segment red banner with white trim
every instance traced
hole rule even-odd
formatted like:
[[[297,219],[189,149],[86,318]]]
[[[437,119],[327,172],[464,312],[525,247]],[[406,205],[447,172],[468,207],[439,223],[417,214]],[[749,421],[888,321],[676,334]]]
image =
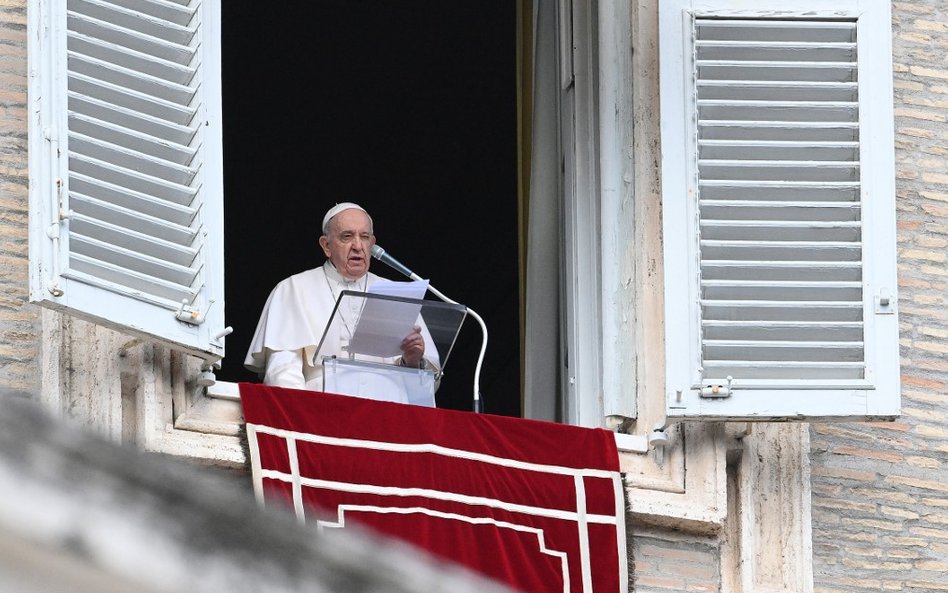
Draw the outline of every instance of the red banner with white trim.
[[[353,521],[414,544],[529,593],[626,593],[627,583],[623,491],[614,436],[611,432],[553,423],[408,405],[345,396],[243,383],[240,387],[256,494],[265,505],[290,506],[301,520],[327,527],[343,527]]]

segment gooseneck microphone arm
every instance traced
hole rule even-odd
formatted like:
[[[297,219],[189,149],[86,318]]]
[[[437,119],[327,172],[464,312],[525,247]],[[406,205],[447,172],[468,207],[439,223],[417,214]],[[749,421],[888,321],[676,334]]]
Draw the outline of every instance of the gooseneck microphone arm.
[[[482,343],[477,363],[475,368],[473,401],[474,411],[478,413],[482,412],[482,405],[479,386],[479,376],[487,346],[488,334],[486,325],[481,317],[472,309],[462,304],[470,316],[480,325],[482,332]],[[373,245],[370,251],[373,257],[413,280],[424,280],[389,254],[381,246]],[[429,283],[428,290],[447,303],[458,305],[459,303],[447,297]]]

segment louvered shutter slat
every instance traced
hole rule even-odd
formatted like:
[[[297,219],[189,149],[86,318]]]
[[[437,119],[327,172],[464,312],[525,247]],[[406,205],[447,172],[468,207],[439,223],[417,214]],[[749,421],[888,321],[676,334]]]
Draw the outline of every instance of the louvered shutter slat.
[[[114,265],[101,259],[91,258],[81,254],[76,254],[73,258],[72,268],[70,272],[70,277],[78,281],[83,281],[91,284],[100,283],[106,281],[136,290],[153,297],[161,298],[170,302],[177,301],[193,302],[199,291],[183,289],[183,284],[163,281],[157,277],[133,270],[127,267]]]
[[[704,40],[732,41],[739,44],[747,41],[788,42],[797,43],[801,41],[835,43],[849,43],[853,40],[855,25],[852,21],[830,20],[823,21],[814,19],[798,20],[772,19],[765,18],[753,19],[739,19],[718,18],[714,19],[702,19],[701,27],[708,33]],[[806,30],[800,29],[801,24]]]
[[[849,162],[858,157],[858,142],[822,142],[758,141],[754,142],[730,140],[703,140],[698,143],[705,159],[733,159],[737,157],[761,160],[771,158],[787,161],[814,160],[839,160]]]
[[[842,43],[830,45],[822,42],[797,42],[791,43],[748,41],[717,41],[701,41],[697,45],[701,50],[701,65],[723,68],[730,67],[736,70],[751,68],[774,61],[786,60],[786,55],[792,55],[795,62],[785,62],[780,65],[785,75],[788,68],[808,68],[812,66],[822,67],[846,57],[849,62],[855,55],[855,43]],[[747,79],[745,75],[736,78]]]
[[[119,138],[113,127],[100,124],[95,132],[97,137],[81,134],[77,132],[70,135],[71,146],[74,154],[84,155],[104,163],[110,163],[112,168],[134,172],[143,177],[152,177],[175,184],[190,185],[197,172],[195,168],[179,165],[175,162],[153,158],[147,152],[151,147],[147,145],[140,146],[135,134],[126,134],[124,138]],[[174,153],[175,160],[190,160],[187,154]],[[110,139],[128,142],[128,145],[109,142]],[[80,128],[83,123],[73,120]],[[151,144],[150,139],[143,143]],[[161,152],[156,149],[149,152]]]
[[[858,183],[851,182],[831,183],[770,182],[740,183],[731,180],[727,182],[706,181],[701,185],[702,205],[707,206],[711,204],[708,200],[718,200],[717,204],[739,206],[743,202],[752,203],[756,200],[767,199],[759,203],[763,206],[788,201],[806,201],[812,203],[830,201],[841,202],[840,207],[846,208],[851,206],[845,203],[858,200]],[[732,199],[741,201],[732,203]]]
[[[697,113],[697,151],[702,351],[703,380],[714,383],[727,379],[786,379],[789,370],[819,366],[818,379],[859,379],[863,357],[861,322],[863,296],[861,279],[834,265],[810,268],[810,261],[830,264],[861,261],[861,209],[857,199],[860,180],[858,138],[853,132],[858,124],[855,29],[851,22],[819,23],[795,21],[695,19],[695,98]],[[846,331],[827,334],[769,329],[767,323],[814,323],[848,323]],[[710,329],[725,321],[745,321],[739,333],[726,338]],[[775,278],[774,262],[795,262],[796,280]],[[742,263],[744,274],[728,279],[714,279],[723,265]],[[782,196],[770,196],[773,185],[784,187]]]
[[[750,300],[799,301],[819,301],[828,300],[841,301],[861,298],[861,282],[804,282],[750,281],[704,281],[702,285],[704,296],[709,300],[723,299],[728,300],[746,299]]]
[[[707,340],[751,340],[762,335],[774,340],[784,340],[805,341],[810,339],[815,335],[819,335],[831,341],[840,341],[857,342],[861,339],[862,327],[858,322],[830,321],[824,322],[790,321],[778,322],[723,320],[707,321],[703,324],[703,334]]]
[[[137,218],[154,218],[185,227],[192,225],[196,212],[195,208],[175,202],[163,200],[156,196],[134,191],[74,172],[70,180],[70,186],[77,196],[78,204],[70,204],[73,209],[80,209],[82,202],[94,194],[106,204],[115,209],[124,209]]]
[[[704,322],[729,320],[762,322],[771,321],[781,322],[788,321],[829,322],[848,321],[862,323],[862,307],[849,301],[785,301],[738,299],[729,300],[702,299],[700,303],[704,311]]]
[[[701,242],[702,254],[710,259],[719,261],[725,259],[749,262],[759,261],[764,265],[770,260],[819,261],[858,261],[861,255],[860,246],[845,242],[807,241],[716,241],[709,240]]]
[[[798,182],[843,182],[858,178],[858,167],[855,163],[822,161],[817,166],[810,162],[766,161],[759,159],[736,160],[700,159],[699,164],[703,178],[709,181],[717,180],[762,181],[782,181],[788,178]]]
[[[833,221],[827,222],[808,221],[789,224],[777,224],[770,221],[724,219],[726,220],[707,221],[702,224],[702,235],[708,239],[727,240],[743,240],[762,241],[770,239],[776,240],[827,241],[842,238],[855,241],[860,237],[860,226],[858,222]]]
[[[112,245],[116,251],[123,250],[128,253],[138,253],[148,257],[164,260],[174,264],[183,265],[190,265],[194,260],[197,250],[191,245],[162,240],[145,233],[139,232],[83,216],[75,213],[71,218],[72,232],[78,236],[94,237],[100,240],[106,245]]]
[[[115,187],[120,187],[131,192],[138,192],[171,202],[187,206],[191,205],[196,193],[196,188],[155,177],[142,175],[131,169],[125,169],[116,167],[107,162],[76,153],[72,153],[70,157],[70,170],[96,182]]]
[[[183,26],[167,20],[150,16],[136,10],[128,10],[107,2],[92,0],[72,0],[68,5],[72,8],[67,14],[67,18],[72,20],[69,27],[73,32],[93,38],[109,39],[117,45],[128,47],[160,59],[180,61],[176,56],[182,51],[180,47],[189,45],[194,38],[195,31],[193,27]]]
[[[70,0],[70,7],[80,6],[83,13],[100,18],[133,19],[150,18],[184,28],[193,23],[199,4],[190,0]],[[122,17],[123,13],[129,16]]]
[[[741,261],[704,259],[702,263],[702,272],[704,280],[713,279],[756,280],[765,279],[773,281],[810,280],[816,281],[837,280],[859,280],[861,276],[861,261],[831,261],[827,262],[809,261]]]
[[[71,0],[70,5],[74,11],[88,18],[145,34],[149,36],[166,39],[179,44],[189,44],[195,33],[195,29],[187,25],[193,21],[193,12],[173,4],[165,3],[165,11],[148,11],[148,6],[155,7],[157,4],[139,0],[127,0],[128,8],[121,7],[122,2],[93,0]]]
[[[852,81],[851,73],[845,71],[850,62],[788,62],[776,65],[772,63],[751,61],[743,62],[731,61],[709,60],[699,64],[699,77],[722,80],[770,80],[787,82],[801,80],[812,82],[826,83],[830,82],[841,83]]]
[[[864,366],[863,362],[770,361],[770,364],[762,364],[763,361],[747,361],[735,360],[724,363],[713,361],[706,361],[705,366],[710,376],[726,375],[734,373],[745,381],[764,387],[770,382],[779,387],[791,383],[796,385],[797,389],[805,389],[806,385],[797,383],[801,376],[807,377],[807,383],[822,387],[831,386],[846,387],[851,383],[857,388],[859,380],[863,378]],[[784,397],[799,400],[799,395],[793,396],[786,391]],[[792,409],[794,406],[791,399],[788,407]]]
[[[80,118],[97,122],[107,122],[102,125],[113,125],[117,132],[128,134],[138,132],[148,137],[154,137],[157,141],[153,144],[165,143],[180,151],[189,155],[195,154],[197,147],[189,147],[196,132],[196,127],[183,125],[134,110],[128,109],[114,103],[104,102],[87,95],[71,94],[70,99],[82,115],[75,115],[76,121]],[[193,112],[186,119],[192,120]],[[115,125],[111,122],[122,122]]]
[[[766,340],[706,340],[705,345],[710,361],[726,360],[739,363],[755,361],[761,364],[783,362],[815,362],[819,363],[836,362],[859,363],[862,359],[862,341],[808,341],[792,340],[782,341],[770,339]],[[826,350],[832,351],[832,356],[828,357],[822,353]]]
[[[174,223],[168,220],[148,215],[139,210],[133,210],[125,208],[83,194],[72,188],[70,207],[72,213],[82,215],[88,219],[106,222],[120,228],[137,228],[143,233],[153,237],[179,244],[190,244],[194,240],[195,230],[189,226]]]
[[[110,123],[104,120],[77,114],[73,118],[71,128],[76,141],[75,152],[99,153],[98,158],[107,158],[100,155],[108,150],[128,155],[123,158],[113,157],[116,164],[123,165],[127,162],[131,162],[131,166],[170,179],[176,179],[180,183],[189,183],[196,171],[187,167],[196,153],[196,147],[162,141],[153,135],[138,132],[127,127]],[[135,146],[137,150],[133,152],[122,149],[127,146]],[[169,167],[173,172],[162,174],[162,167]],[[83,142],[87,150],[83,151]],[[97,145],[102,147],[96,150]]]
[[[125,88],[180,105],[186,105],[190,103],[194,96],[196,89],[189,86],[146,74],[87,55],[69,50],[68,54],[70,71],[111,84],[115,86]]]
[[[79,111],[95,115],[93,110],[86,111],[77,105],[81,103],[91,104],[95,103],[110,105],[114,108],[123,108],[138,114],[141,118],[151,117],[171,125],[187,126],[191,129],[196,110],[188,103],[176,103],[105,81],[95,79],[73,71],[69,79],[70,101],[75,103]]]
[[[722,99],[718,100],[703,99],[698,104],[704,121],[727,121],[738,115],[751,120],[768,120],[786,122],[827,122],[832,123],[853,118],[857,108],[855,104],[850,102],[786,101],[755,101]],[[740,115],[734,112],[739,109]]]
[[[92,266],[114,270],[116,274],[121,273],[139,290],[149,290],[149,285],[161,285],[161,290],[166,298],[173,299],[187,298],[196,294],[197,290],[193,285],[199,271],[197,267],[175,265],[167,259],[149,257],[99,241],[93,238],[76,234],[76,260],[83,262],[76,267],[79,269]]]
[[[92,58],[108,62],[158,78],[186,85],[194,74],[194,68],[189,64],[195,52],[186,46],[180,46],[164,43],[160,40],[141,37],[135,32],[113,27],[106,23],[90,21],[77,17],[70,13],[70,27],[75,32],[70,38],[68,47],[70,51]],[[110,42],[102,42],[98,36],[109,36]]]
[[[735,96],[735,87],[740,91],[739,96],[746,100],[795,101],[814,101],[820,99],[841,102],[852,102],[856,100],[857,86],[855,82],[808,82],[758,81],[706,80],[697,83],[705,100],[725,99]]]
[[[858,127],[856,123],[787,121],[773,122],[731,119],[727,120],[702,120],[702,139],[755,140],[819,142],[832,141],[852,141],[858,137]]]

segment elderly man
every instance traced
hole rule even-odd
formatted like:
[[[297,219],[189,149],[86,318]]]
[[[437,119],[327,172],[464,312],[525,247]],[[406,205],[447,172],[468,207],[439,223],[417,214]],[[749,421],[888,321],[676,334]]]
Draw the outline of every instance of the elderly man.
[[[246,367],[262,376],[266,384],[299,389],[322,390],[322,364],[313,358],[340,293],[344,290],[365,292],[379,277],[369,272],[372,245],[376,244],[372,219],[362,206],[346,201],[331,208],[324,217],[319,243],[327,259],[322,266],[299,273],[281,281],[272,291],[265,305],[244,363]],[[402,356],[381,361],[410,367],[438,364],[438,354],[426,330],[419,325],[401,343]],[[336,314],[341,316],[340,333],[334,344],[324,345],[320,355],[341,355],[343,346],[350,340],[360,311],[342,309]],[[360,299],[345,299],[354,304]]]

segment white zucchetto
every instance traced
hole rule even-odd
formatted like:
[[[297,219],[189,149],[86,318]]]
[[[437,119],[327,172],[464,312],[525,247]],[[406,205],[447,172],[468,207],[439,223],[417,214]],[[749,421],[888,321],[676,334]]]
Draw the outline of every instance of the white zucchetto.
[[[350,202],[344,202],[335,205],[324,216],[322,224],[322,232],[324,235],[328,234],[329,221],[336,215],[345,210],[352,209],[356,209],[368,214],[366,210],[357,204]]]

